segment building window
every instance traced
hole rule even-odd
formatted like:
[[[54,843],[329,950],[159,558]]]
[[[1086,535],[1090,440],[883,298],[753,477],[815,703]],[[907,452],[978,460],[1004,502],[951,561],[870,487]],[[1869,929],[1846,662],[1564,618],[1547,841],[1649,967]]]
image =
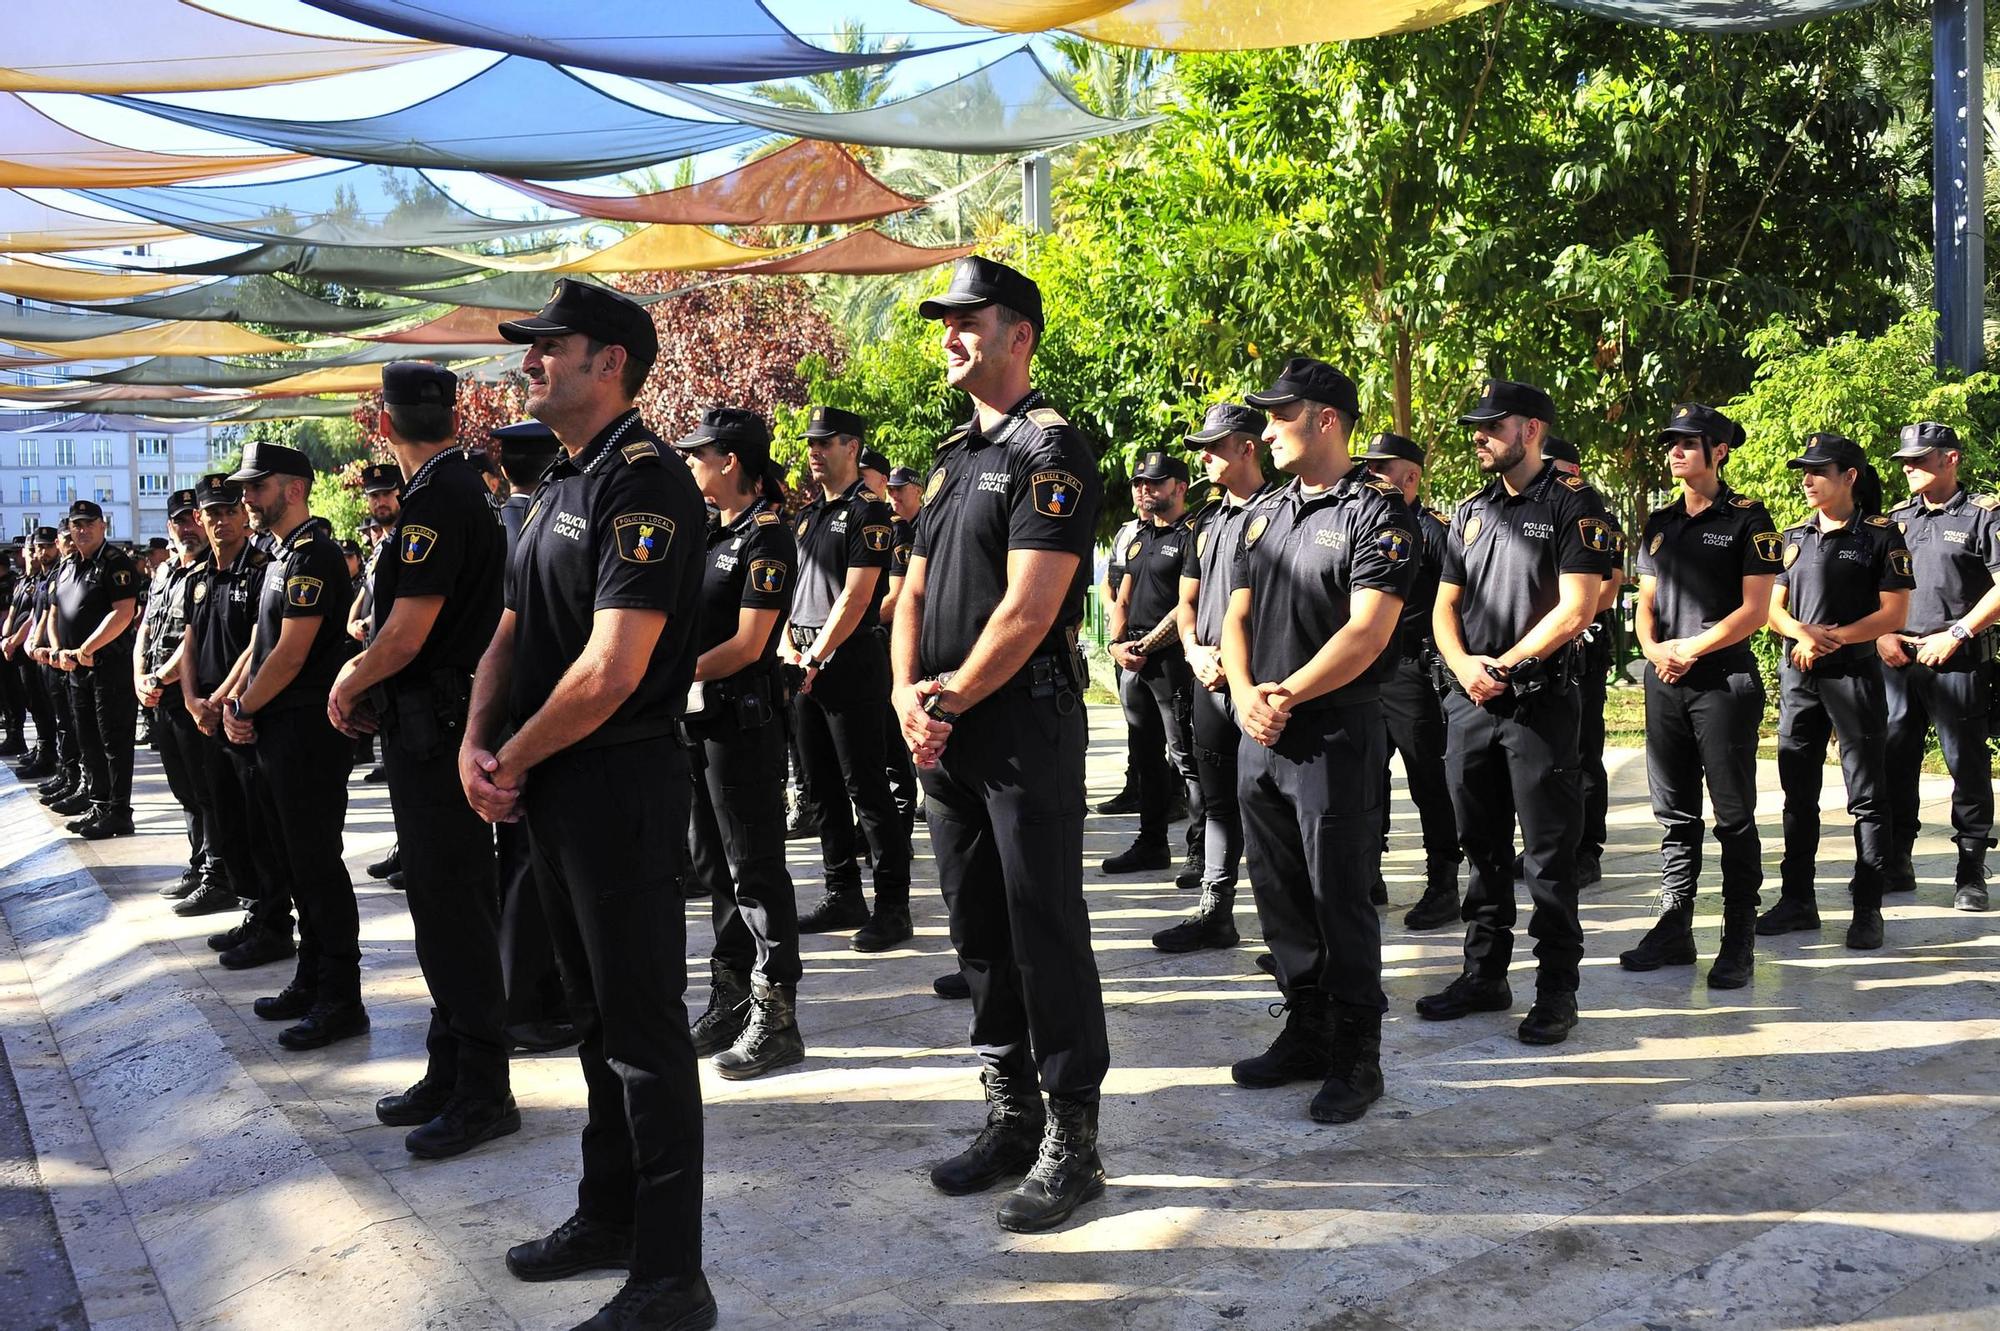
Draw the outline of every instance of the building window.
[[[95,478],[94,497],[99,504],[105,504],[113,501],[111,478],[105,475],[100,475]]]
[[[163,436],[140,436],[138,440],[138,452],[140,457],[152,457],[163,458],[168,456],[168,439]]]
[[[30,476],[21,478],[21,503],[40,503],[39,488],[39,481],[37,477]]]
[[[190,490],[195,488],[199,479],[196,473],[180,473],[175,476],[174,488],[178,490]]]
[[[57,477],[57,486],[56,499],[59,504],[66,504],[74,500],[77,494],[76,482],[74,477],[65,475]]]
[[[163,473],[142,473],[139,477],[139,492],[141,496],[162,496],[168,493],[167,476]],[[107,483],[109,478],[99,478]]]
[[[76,463],[76,447],[74,439],[58,438],[54,441],[55,465],[59,467],[73,467]]]
[[[99,466],[110,466],[113,461],[111,440],[103,438],[92,440],[92,464]]]
[[[38,513],[29,513],[24,515],[22,528],[24,536],[31,537],[35,530],[41,525]]]
[[[39,466],[39,441],[32,438],[23,437],[18,440],[18,462],[21,467]]]

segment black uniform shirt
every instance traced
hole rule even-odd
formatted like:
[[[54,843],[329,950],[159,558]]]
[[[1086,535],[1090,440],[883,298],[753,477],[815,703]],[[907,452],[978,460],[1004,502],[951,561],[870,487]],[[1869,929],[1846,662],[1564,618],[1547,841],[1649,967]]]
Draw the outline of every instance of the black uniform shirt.
[[[1114,597],[1126,570],[1125,561],[1125,551],[1143,523],[1142,519],[1135,517],[1120,525],[1113,534],[1106,570],[1106,582]]]
[[[1193,540],[1184,543],[1181,577],[1200,581],[1196,605],[1196,640],[1204,646],[1220,647],[1230,594],[1235,584],[1236,553],[1249,510],[1273,490],[1275,482],[1268,481],[1240,502],[1218,486],[1219,499],[1203,506],[1194,516]]]
[[[1195,543],[1196,514],[1189,513],[1164,526],[1150,520],[1143,521],[1128,541],[1125,552],[1125,574],[1132,582],[1126,622],[1127,639],[1144,637],[1174,610],[1179,598],[1179,581],[1189,547]],[[1180,653],[1178,635],[1151,654],[1155,657]]]
[[[88,561],[73,555],[61,564],[53,589],[59,646],[76,649],[93,633],[119,600],[138,600],[140,579],[136,564],[106,541]],[[100,650],[107,652],[130,650],[136,637],[136,621]]]
[[[304,663],[290,682],[263,706],[263,710],[304,706],[322,706],[334,680],[349,654],[345,631],[347,604],[342,593],[348,585],[345,561],[326,518],[312,517],[289,534],[265,571],[257,608],[257,631],[247,684],[254,679],[277,646],[285,619],[318,619]]]
[[[1519,495],[1510,494],[1500,477],[1457,506],[1439,582],[1466,588],[1457,607],[1465,650],[1474,656],[1498,656],[1514,646],[1559,603],[1561,574],[1589,574],[1600,581],[1613,573],[1619,536],[1594,491],[1580,478],[1565,475],[1548,462]]]
[[[1901,531],[1887,516],[1874,515],[1856,519],[1833,531],[1822,531],[1813,518],[1786,530],[1778,584],[1788,589],[1786,609],[1800,622],[1840,626],[1860,620],[1880,608],[1879,592],[1913,589],[1912,562]],[[1874,653],[1872,644],[1850,644],[1845,651]]]
[[[777,609],[780,613],[755,660],[738,673],[744,676],[767,668],[775,661],[780,628],[795,588],[797,556],[793,534],[775,507],[761,497],[725,525],[715,516],[708,527],[702,578],[698,656],[732,639],[738,630],[741,609]]]
[[[1638,574],[1655,579],[1652,603],[1656,638],[1661,642],[1697,636],[1742,606],[1744,578],[1781,572],[1783,543],[1765,506],[1757,499],[1736,493],[1724,484],[1708,507],[1690,517],[1683,496],[1651,513],[1642,527],[1636,564]],[[1728,650],[1733,657],[1749,653],[1748,641]]]
[[[196,636],[192,668],[197,692],[206,697],[219,688],[251,640],[266,569],[273,559],[266,551],[247,540],[227,568],[216,567],[214,549],[190,571],[190,631]]]
[[[1935,634],[1966,614],[1994,585],[1996,572],[2000,572],[2000,496],[1972,496],[1961,487],[1944,505],[1933,507],[1916,495],[1888,514],[1900,525],[1910,555],[1916,587],[1910,599],[1906,633]]]
[[[662,611],[668,616],[640,684],[599,728],[574,747],[588,748],[673,734],[692,679],[701,581],[698,564],[706,511],[688,468],[664,459],[658,439],[632,409],[614,421],[574,458],[564,451],[543,475],[523,525],[508,579],[507,604],[517,615],[509,718],[518,726],[543,705],[590,639],[595,610],[636,609]]]
[[[1102,489],[1093,449],[1082,434],[1032,390],[988,434],[969,421],[941,444],[927,486],[912,557],[927,560],[925,605],[919,647],[919,670],[928,676],[959,668],[1007,591],[1007,554],[1013,549],[1069,552],[1079,557],[1078,569],[1049,632],[1035,653],[1065,652],[1083,616]]]
[[[850,568],[874,568],[883,570],[855,632],[875,626],[893,555],[894,521],[892,509],[858,479],[831,502],[822,495],[801,509],[795,525],[798,564],[797,583],[791,618],[798,626],[817,629],[828,623]]]
[[[177,557],[162,565],[154,576],[152,590],[146,604],[144,619],[146,634],[146,671],[157,674],[180,645],[186,633],[191,602],[191,586],[197,569],[202,567],[202,559],[184,566]]]
[[[373,571],[375,624],[386,623],[398,597],[442,596],[444,602],[421,648],[397,677],[419,682],[439,667],[470,673],[489,644],[500,615],[506,537],[490,504],[481,474],[456,448],[448,448],[419,467],[403,490],[398,526]]]
[[[1431,640],[1433,608],[1450,533],[1448,520],[1442,515],[1420,504],[1410,510],[1420,538],[1419,565],[1400,619],[1395,647],[1402,657],[1414,659]]]
[[[898,579],[906,575],[912,554],[915,537],[915,523],[898,517],[892,521],[892,544],[889,575]]]
[[[1250,672],[1257,682],[1281,681],[1312,659],[1351,619],[1350,598],[1357,589],[1377,589],[1403,600],[1410,593],[1420,560],[1418,538],[1408,509],[1397,489],[1356,466],[1327,490],[1309,495],[1297,479],[1260,500],[1248,513],[1236,555],[1236,588],[1250,591]],[[1365,702],[1377,697],[1380,658],[1349,683],[1300,707]]]
[[[40,575],[31,573],[18,579],[9,598],[12,614],[12,628],[17,631],[35,614],[40,584]]]

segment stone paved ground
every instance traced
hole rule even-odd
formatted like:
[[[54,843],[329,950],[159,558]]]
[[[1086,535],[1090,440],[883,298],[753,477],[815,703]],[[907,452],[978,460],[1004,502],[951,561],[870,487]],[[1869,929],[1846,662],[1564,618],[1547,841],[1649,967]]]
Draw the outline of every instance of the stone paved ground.
[[[808,939],[801,1014],[811,1058],[790,1073],[733,1085],[707,1075],[707,1265],[728,1327],[1013,1328],[1701,1328],[2000,1327],[2000,1034],[1994,918],[1951,912],[1943,784],[1926,778],[1919,897],[1889,910],[1889,950],[1862,957],[1840,947],[1846,840],[1827,838],[1826,931],[1769,942],[1750,989],[1711,995],[1689,969],[1626,976],[1614,960],[1650,924],[1655,837],[1637,754],[1616,753],[1608,879],[1583,902],[1589,948],[1579,1032],[1554,1051],[1515,1042],[1515,1013],[1426,1025],[1409,1006],[1457,969],[1456,935],[1411,935],[1395,922],[1420,889],[1421,845],[1401,802],[1389,863],[1387,1097],[1359,1124],[1321,1128],[1303,1114],[1312,1087],[1249,1093],[1231,1085],[1226,1067],[1276,1031],[1252,939],[1233,952],[1166,957],[1146,940],[1190,904],[1169,882],[1103,878],[1093,867],[1130,837],[1131,819],[1091,818],[1088,887],[1115,1057],[1101,1117],[1110,1191],[1062,1233],[1020,1238],[993,1226],[995,1196],[948,1200],[927,1187],[925,1163],[962,1143],[980,1115],[973,1063],[962,1048],[966,1008],[934,998],[929,981],[951,965],[933,867],[919,844],[918,935],[908,949],[864,960],[837,938]],[[360,888],[371,1036],[311,1055],[284,1054],[248,1005],[283,976],[221,971],[200,939],[216,922],[176,920],[152,893],[185,849],[155,765],[142,756],[142,836],[94,847],[62,838],[24,791],[0,785],[0,1026],[64,1244],[94,1327],[562,1328],[582,1319],[617,1287],[613,1278],[524,1286],[504,1274],[503,1248],[544,1231],[571,1211],[583,1088],[569,1055],[516,1060],[523,1133],[458,1161],[417,1163],[371,1114],[372,1100],[420,1074],[426,1002],[400,897],[377,882]],[[347,847],[356,877],[391,839],[382,787],[355,784]],[[1122,751],[1111,709],[1098,708],[1091,764],[1094,799],[1111,790]],[[703,903],[690,910],[690,967],[700,974],[709,928]],[[816,862],[793,842],[800,896],[817,897]],[[1711,954],[1720,919],[1705,896],[1697,933]],[[44,1325],[10,1301],[0,1328]],[[1767,858],[1775,862],[1776,797],[1766,798]]]

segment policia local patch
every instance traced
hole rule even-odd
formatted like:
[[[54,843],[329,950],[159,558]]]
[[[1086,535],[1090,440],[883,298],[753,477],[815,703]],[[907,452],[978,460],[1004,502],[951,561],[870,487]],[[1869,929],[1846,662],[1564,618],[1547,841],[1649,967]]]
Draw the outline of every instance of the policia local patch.
[[[619,515],[613,522],[614,544],[621,560],[642,564],[651,562],[666,551],[673,537],[675,525],[671,519],[650,512]]]
[[[1045,516],[1060,518],[1066,517],[1075,510],[1077,499],[1083,488],[1077,477],[1067,471],[1052,470],[1035,473],[1032,479],[1032,499],[1035,510]]]

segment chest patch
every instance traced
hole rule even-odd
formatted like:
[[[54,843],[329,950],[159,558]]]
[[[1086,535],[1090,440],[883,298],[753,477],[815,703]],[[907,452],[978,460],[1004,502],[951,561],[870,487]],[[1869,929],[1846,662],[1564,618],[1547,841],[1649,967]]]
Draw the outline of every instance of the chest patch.
[[[1784,568],[1788,569],[1792,567],[1800,556],[1801,548],[1799,544],[1794,543],[1786,546],[1784,552],[1782,561]]]
[[[1141,546],[1140,542],[1135,539],[1128,546],[1126,552],[1126,561],[1128,564],[1136,560],[1140,552]]]
[[[946,472],[942,467],[934,470],[927,484],[923,497],[925,503],[932,501],[944,485],[946,478]]]
[[[1318,546],[1335,549],[1344,548],[1346,543],[1346,533],[1341,531],[1322,529],[1313,532],[1313,543]]]
[[[1664,532],[1656,532],[1648,546],[1648,551],[1649,555],[1657,555],[1663,544],[1664,540]]]
[[[1243,543],[1246,549],[1254,546],[1268,525],[1268,516],[1260,515],[1250,523],[1244,534]]]
[[[614,521],[614,541],[619,557],[627,562],[650,563],[667,551],[674,533],[675,524],[664,516],[648,513],[632,513],[618,516]]]
[[[580,542],[588,524],[587,518],[559,510],[554,521],[554,531],[559,536],[572,541]]]
[[[193,590],[193,600],[197,603],[205,601],[209,588],[207,581],[197,583]]]
[[[1483,527],[1482,515],[1475,513],[1467,518],[1463,528],[1463,541],[1469,547],[1478,537]]]

